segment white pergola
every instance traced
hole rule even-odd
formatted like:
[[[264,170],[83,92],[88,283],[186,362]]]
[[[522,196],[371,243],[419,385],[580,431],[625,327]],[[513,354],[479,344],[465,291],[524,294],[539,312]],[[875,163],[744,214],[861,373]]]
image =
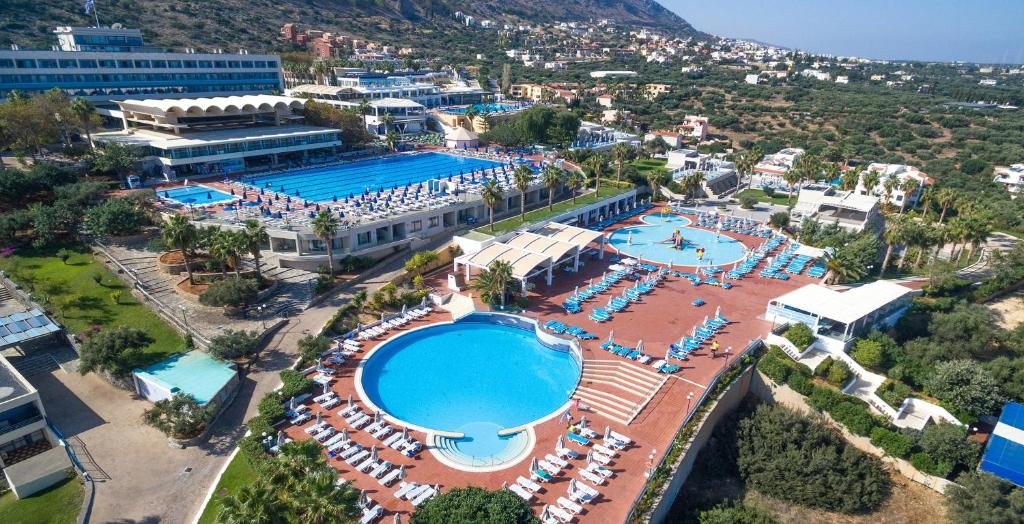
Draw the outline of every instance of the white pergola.
[[[551,285],[553,266],[551,257],[500,243],[494,243],[473,254],[469,254],[458,257],[454,260],[454,270],[458,273],[460,266],[464,266],[466,280],[470,280],[472,268],[487,269],[494,261],[506,261],[512,266],[513,277],[521,282],[522,289],[526,291],[527,282],[529,278],[546,271],[547,273],[546,282]]]
[[[578,256],[593,242],[600,242],[600,248],[598,251],[598,258],[603,259],[606,239],[603,233],[601,232],[555,222],[551,222],[538,229],[533,231],[534,234],[551,238],[551,239],[575,245],[578,249],[577,256],[577,266],[578,264]]]

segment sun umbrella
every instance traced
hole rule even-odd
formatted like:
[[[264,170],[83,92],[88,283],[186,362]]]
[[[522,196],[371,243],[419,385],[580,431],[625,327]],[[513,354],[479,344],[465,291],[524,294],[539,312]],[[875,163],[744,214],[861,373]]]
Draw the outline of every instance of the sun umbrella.
[[[316,415],[315,424],[316,425],[320,425],[322,422],[322,413],[318,411]]]
[[[375,413],[374,417],[374,421],[375,423],[379,423],[381,421],[382,415],[381,411],[377,410]]]
[[[537,458],[533,457],[530,464],[530,470],[531,474],[539,470],[539,463]]]
[[[612,440],[611,430],[610,426],[606,425],[604,433],[604,439],[607,440]]]
[[[578,487],[577,482],[574,478],[572,478],[569,483],[568,490],[570,494],[575,492],[578,491]]]
[[[610,330],[608,338],[608,343],[612,343],[614,339],[614,330]]]
[[[506,490],[508,489],[508,485],[507,481],[503,481],[501,488],[502,490]]]
[[[393,520],[393,524],[401,524],[401,521],[400,514],[396,513],[395,512]],[[399,475],[400,477],[402,476],[400,475]]]
[[[289,403],[289,410],[294,410],[297,406],[296,400],[294,396],[290,398]]]
[[[577,284],[574,289],[574,295],[578,295],[579,291],[579,287]]]
[[[404,316],[406,315],[407,311],[407,307],[404,303],[401,310],[401,314]]]
[[[585,415],[581,417],[578,426],[581,428],[586,428],[587,426],[587,419]]]
[[[343,428],[341,432],[341,440],[342,442],[346,442],[350,440],[350,436],[347,428]]]
[[[277,439],[276,441],[278,446],[284,445],[286,441],[285,433],[284,432],[279,430],[277,433]]]
[[[691,335],[692,337],[696,337],[697,333],[697,329],[696,325],[692,327]]]
[[[556,451],[565,447],[564,444],[564,439],[563,435],[559,434],[556,441]]]
[[[370,502],[365,490],[360,490],[360,492],[358,504],[362,507],[368,505],[369,503]]]
[[[587,452],[586,459],[586,463],[589,464],[593,463],[593,452],[592,450]]]
[[[717,306],[715,312],[715,317],[717,318],[721,316],[720,313],[720,306]]]
[[[553,519],[552,518],[549,512],[549,506],[545,505],[542,512],[541,517],[541,521],[544,522],[549,522]]]
[[[401,465],[399,469],[398,480],[404,480],[406,475],[405,472],[405,464]]]
[[[370,459],[373,463],[379,460],[378,451],[376,445],[372,445],[374,446],[371,446]]]
[[[644,348],[643,341],[641,340],[639,341],[638,342],[636,348],[637,351],[642,353]]]
[[[354,403],[354,400],[352,394],[349,394],[347,400],[347,405],[348,407],[352,407]]]
[[[408,427],[403,427],[402,434],[402,439],[403,441],[408,440],[409,435],[409,431]]]
[[[427,298],[428,297],[424,296],[421,301],[421,306],[426,306],[427,304]]]
[[[330,389],[329,384],[324,384],[322,389],[322,393],[325,394],[327,394],[328,393]]]

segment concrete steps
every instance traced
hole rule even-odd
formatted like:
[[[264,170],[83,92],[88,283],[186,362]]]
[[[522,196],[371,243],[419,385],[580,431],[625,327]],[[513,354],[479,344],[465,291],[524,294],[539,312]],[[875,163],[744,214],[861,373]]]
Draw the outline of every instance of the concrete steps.
[[[574,396],[589,405],[592,411],[624,424],[630,424],[665,383],[667,377],[644,369],[624,361],[608,360],[585,360],[580,383]]]

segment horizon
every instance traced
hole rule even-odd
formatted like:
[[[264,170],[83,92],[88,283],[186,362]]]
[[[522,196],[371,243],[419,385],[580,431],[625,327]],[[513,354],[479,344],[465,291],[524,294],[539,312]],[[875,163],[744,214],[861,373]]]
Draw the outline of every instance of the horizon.
[[[906,0],[893,4],[883,0],[841,1],[822,3],[811,0],[775,0],[769,4],[761,0],[737,0],[729,10],[722,10],[719,5],[686,0],[662,0],[663,5],[686,20],[697,30],[725,37],[753,40],[772,45],[820,54],[890,60],[988,63],[993,64],[1024,64],[1024,41],[1019,36],[1019,21],[1024,19],[1024,3],[1011,0],[980,0],[969,6],[959,5],[956,0]]]

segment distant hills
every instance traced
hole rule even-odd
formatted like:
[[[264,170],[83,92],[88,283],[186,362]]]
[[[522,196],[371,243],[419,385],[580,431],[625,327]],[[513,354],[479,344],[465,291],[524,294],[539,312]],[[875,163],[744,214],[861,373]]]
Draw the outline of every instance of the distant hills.
[[[282,45],[277,39],[281,25],[292,22],[320,29],[386,40],[402,36],[403,31],[455,30],[458,26],[452,15],[459,10],[480,20],[488,19],[503,23],[539,23],[609,18],[623,24],[656,28],[682,36],[699,35],[688,22],[652,0],[478,0],[474,1],[446,0],[95,0],[101,24],[121,23],[125,26],[142,29],[149,44],[176,48],[189,47],[260,51],[278,49]],[[58,25],[93,25],[93,18],[83,13],[83,0],[0,0],[0,45],[19,44],[23,46],[48,48],[55,43],[51,30]]]

